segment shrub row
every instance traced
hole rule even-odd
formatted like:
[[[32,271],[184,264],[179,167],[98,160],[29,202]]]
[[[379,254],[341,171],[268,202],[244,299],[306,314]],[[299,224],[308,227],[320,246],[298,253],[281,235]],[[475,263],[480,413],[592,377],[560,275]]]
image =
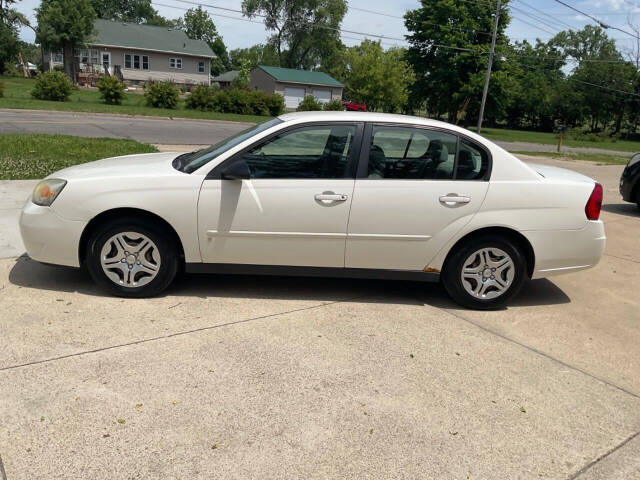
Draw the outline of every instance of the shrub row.
[[[171,82],[151,82],[146,85],[144,94],[147,106],[158,108],[174,109],[177,108],[179,97],[178,89]]]
[[[255,90],[237,89],[214,90],[210,87],[200,85],[195,88],[186,101],[187,108],[205,111],[215,111],[225,113],[230,113],[252,115],[267,115],[276,116],[281,114],[284,110],[284,100],[282,96],[277,94],[268,94],[262,91]]]
[[[0,97],[1,99],[4,95],[4,83],[2,82],[0,82]]]

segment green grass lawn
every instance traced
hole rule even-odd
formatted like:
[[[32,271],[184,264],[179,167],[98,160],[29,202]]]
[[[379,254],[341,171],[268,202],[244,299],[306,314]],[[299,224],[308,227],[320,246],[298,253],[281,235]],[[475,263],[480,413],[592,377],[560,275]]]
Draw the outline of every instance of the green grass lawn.
[[[511,142],[524,142],[544,144],[557,145],[558,141],[557,134],[553,133],[531,131],[490,128],[483,128],[481,134],[488,139]],[[567,139],[566,136],[563,140],[563,146],[574,147],[585,147],[619,151],[624,152],[640,152],[640,142],[620,140],[595,141]]]
[[[580,160],[596,162],[596,163],[609,164],[626,165],[629,160],[629,155],[621,156],[605,154],[587,153],[568,153],[546,152],[514,151],[512,153],[517,156],[520,155],[535,156],[551,158],[563,160]]]
[[[244,115],[213,112],[204,112],[196,110],[190,110],[185,107],[184,102],[180,101],[177,109],[162,109],[145,106],[145,100],[142,94],[134,93],[127,93],[122,105],[110,105],[104,104],[97,90],[91,90],[81,89],[73,91],[69,101],[65,102],[46,101],[34,99],[30,94],[35,80],[17,77],[0,76],[0,81],[5,84],[4,98],[0,98],[0,108],[30,109],[45,110],[71,111],[154,116],[218,120],[259,123],[270,118],[264,116]]]
[[[0,179],[40,179],[56,171],[69,166],[109,157],[139,153],[148,153],[158,151],[154,146],[131,140],[126,140],[106,138],[85,138],[62,135],[32,134],[0,134]]]

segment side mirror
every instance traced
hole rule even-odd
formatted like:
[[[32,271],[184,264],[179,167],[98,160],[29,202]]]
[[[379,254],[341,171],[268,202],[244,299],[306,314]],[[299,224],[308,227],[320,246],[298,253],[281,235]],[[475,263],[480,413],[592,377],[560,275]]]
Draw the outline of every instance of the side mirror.
[[[226,168],[221,173],[221,179],[226,180],[235,180],[250,179],[250,172],[248,164],[244,160],[240,160],[233,163]]]

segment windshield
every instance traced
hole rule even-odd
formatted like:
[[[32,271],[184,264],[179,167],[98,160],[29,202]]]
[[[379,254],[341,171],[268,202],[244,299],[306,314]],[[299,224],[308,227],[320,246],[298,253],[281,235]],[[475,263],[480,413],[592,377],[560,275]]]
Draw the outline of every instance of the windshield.
[[[274,118],[256,126],[251,127],[237,134],[207,148],[201,150],[188,153],[179,156],[174,159],[173,164],[174,168],[185,173],[191,173],[199,168],[235,146],[257,134],[283,122],[279,118]]]

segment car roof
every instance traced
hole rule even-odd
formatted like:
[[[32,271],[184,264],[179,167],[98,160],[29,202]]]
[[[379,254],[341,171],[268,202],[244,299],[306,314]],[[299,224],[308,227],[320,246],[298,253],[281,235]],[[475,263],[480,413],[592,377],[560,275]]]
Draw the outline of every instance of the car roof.
[[[445,129],[456,132],[462,133],[486,143],[486,139],[464,128],[442,121],[421,117],[405,115],[373,112],[339,111],[309,111],[307,112],[296,112],[286,113],[278,117],[285,122],[290,123],[333,121],[377,122],[413,125],[419,125]]]

